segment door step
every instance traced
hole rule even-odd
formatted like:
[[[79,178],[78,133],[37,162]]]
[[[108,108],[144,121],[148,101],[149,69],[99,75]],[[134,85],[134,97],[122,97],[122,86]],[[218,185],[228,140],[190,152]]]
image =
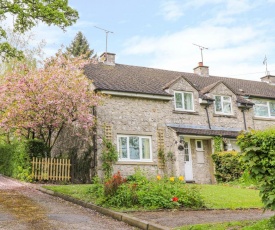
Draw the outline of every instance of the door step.
[[[194,185],[195,181],[193,180],[187,180],[184,182],[189,183],[193,183]]]

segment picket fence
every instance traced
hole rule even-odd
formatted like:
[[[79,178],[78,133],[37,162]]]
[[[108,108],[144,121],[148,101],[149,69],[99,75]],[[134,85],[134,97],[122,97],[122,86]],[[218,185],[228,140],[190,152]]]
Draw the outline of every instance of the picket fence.
[[[71,179],[70,174],[70,170],[71,166],[70,159],[66,159],[46,158],[41,158],[33,157],[32,164],[32,173],[33,179],[37,180],[41,180],[62,181],[68,181]]]

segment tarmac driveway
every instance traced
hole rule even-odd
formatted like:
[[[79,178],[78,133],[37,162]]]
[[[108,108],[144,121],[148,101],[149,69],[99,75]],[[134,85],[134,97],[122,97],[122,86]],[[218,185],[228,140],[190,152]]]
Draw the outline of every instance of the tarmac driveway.
[[[43,193],[27,186],[23,184],[7,178],[0,175],[0,229],[13,230],[38,230],[42,230],[77,229],[81,230],[87,229],[98,230],[100,229],[109,230],[121,229],[123,230],[136,229],[120,221],[118,221],[100,214],[95,211],[88,209],[82,207],[52,196]]]

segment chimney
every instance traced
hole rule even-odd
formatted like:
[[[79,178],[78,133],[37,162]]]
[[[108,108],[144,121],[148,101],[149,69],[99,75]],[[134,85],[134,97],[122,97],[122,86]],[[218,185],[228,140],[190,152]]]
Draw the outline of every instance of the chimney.
[[[275,85],[275,76],[273,75],[267,75],[263,77],[261,77],[261,81],[264,82],[269,83],[267,84]]]
[[[204,62],[199,62],[197,67],[193,69],[195,74],[197,74],[203,77],[209,77],[209,68],[208,66],[204,66],[203,63]]]
[[[106,52],[108,53],[104,52],[100,57],[100,62],[102,62],[107,65],[115,65],[115,55],[117,54]]]

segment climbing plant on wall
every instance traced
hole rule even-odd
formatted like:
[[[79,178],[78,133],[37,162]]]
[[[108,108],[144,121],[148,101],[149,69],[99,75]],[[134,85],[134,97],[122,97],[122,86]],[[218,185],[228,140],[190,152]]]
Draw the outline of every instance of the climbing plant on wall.
[[[214,138],[213,136],[214,144],[214,151],[215,153],[223,151],[223,141],[221,136],[215,136]]]
[[[113,165],[118,159],[118,153],[114,145],[111,141],[106,139],[107,138],[103,138],[103,150],[101,159],[102,161],[102,168],[105,174],[105,178],[110,178],[112,174],[113,170]]]

